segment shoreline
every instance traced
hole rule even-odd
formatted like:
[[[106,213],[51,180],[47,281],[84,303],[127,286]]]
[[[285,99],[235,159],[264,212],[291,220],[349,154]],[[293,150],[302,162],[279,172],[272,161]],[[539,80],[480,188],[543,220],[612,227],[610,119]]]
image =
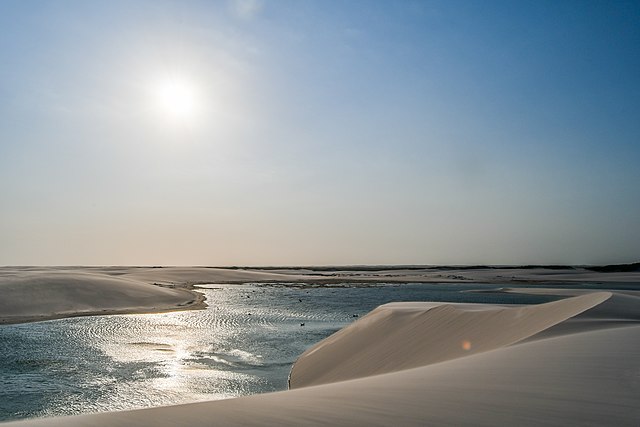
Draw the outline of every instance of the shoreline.
[[[169,267],[110,267],[0,267],[0,292],[4,296],[0,303],[0,325],[35,322],[82,316],[130,314],[148,314],[207,308],[204,295],[196,290],[198,285],[255,283],[267,286],[314,287],[374,286],[378,284],[494,284],[498,287],[525,285],[558,285],[570,288],[576,284],[613,285],[621,290],[640,282],[640,272],[605,272],[579,267],[542,266],[538,268],[481,266],[461,267],[410,266],[404,267],[354,267],[341,270],[328,267],[304,268],[271,267],[257,268]]]

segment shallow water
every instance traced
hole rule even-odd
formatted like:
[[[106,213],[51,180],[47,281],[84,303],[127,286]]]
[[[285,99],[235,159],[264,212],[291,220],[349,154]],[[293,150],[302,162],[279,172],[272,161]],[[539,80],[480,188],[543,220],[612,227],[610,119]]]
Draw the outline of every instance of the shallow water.
[[[204,310],[157,314],[82,317],[27,324],[0,326],[0,420],[109,411],[224,398],[286,389],[288,373],[294,360],[307,348],[381,304],[394,301],[456,301],[498,303],[540,303],[558,299],[554,297],[460,292],[465,290],[495,288],[496,285],[461,284],[422,284],[313,286],[246,284],[242,285],[206,285],[200,290],[206,294],[209,309]]]

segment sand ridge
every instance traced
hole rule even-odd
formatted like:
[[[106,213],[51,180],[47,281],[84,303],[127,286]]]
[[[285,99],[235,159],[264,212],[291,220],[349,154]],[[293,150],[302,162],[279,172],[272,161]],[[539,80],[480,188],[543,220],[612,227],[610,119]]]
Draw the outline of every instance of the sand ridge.
[[[290,387],[295,388],[341,381],[418,367],[503,347],[522,340],[599,304],[611,297],[610,292],[598,292],[539,305],[518,307],[503,307],[481,304],[428,303],[391,303],[380,306],[364,317],[315,345],[301,355],[292,368],[290,378]]]

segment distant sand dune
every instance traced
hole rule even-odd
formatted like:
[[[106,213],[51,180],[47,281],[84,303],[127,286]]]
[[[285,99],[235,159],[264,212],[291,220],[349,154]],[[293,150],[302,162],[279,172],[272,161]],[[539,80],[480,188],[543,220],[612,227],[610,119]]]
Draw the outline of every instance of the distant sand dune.
[[[83,315],[147,312],[159,312],[204,307],[203,295],[185,289],[171,289],[154,285],[120,276],[109,276],[97,273],[75,272],[48,272],[47,274],[24,272],[18,275],[0,276],[0,323],[17,323]]]

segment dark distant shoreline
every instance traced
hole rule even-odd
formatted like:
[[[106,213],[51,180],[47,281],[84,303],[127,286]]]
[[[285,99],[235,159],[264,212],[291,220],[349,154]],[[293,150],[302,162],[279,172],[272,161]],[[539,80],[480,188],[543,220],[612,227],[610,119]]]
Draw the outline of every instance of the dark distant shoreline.
[[[0,268],[41,269],[90,269],[129,268],[152,269],[179,268],[196,268],[230,270],[260,270],[265,271],[288,270],[305,270],[315,272],[331,272],[342,271],[365,272],[388,271],[453,271],[476,270],[534,270],[538,269],[555,270],[583,270],[606,273],[611,272],[640,272],[640,262],[633,263],[598,265],[533,264],[515,265],[484,265],[480,264],[472,265],[437,265],[421,264],[363,265],[269,265],[265,266],[255,265],[210,266],[202,265],[99,265],[57,265],[53,266],[23,265],[12,265],[0,266]]]
[[[560,270],[570,270],[583,269],[598,272],[631,272],[640,271],[640,262],[635,263],[602,265],[569,265],[551,264],[505,265],[408,265],[354,265],[332,266],[248,266],[204,267],[205,268],[217,268],[235,270],[246,269],[269,270],[279,270],[284,269],[318,271],[341,271],[345,270],[354,271],[407,270],[436,270],[440,271],[457,270],[528,270],[537,269]],[[152,268],[164,268],[159,265]]]

